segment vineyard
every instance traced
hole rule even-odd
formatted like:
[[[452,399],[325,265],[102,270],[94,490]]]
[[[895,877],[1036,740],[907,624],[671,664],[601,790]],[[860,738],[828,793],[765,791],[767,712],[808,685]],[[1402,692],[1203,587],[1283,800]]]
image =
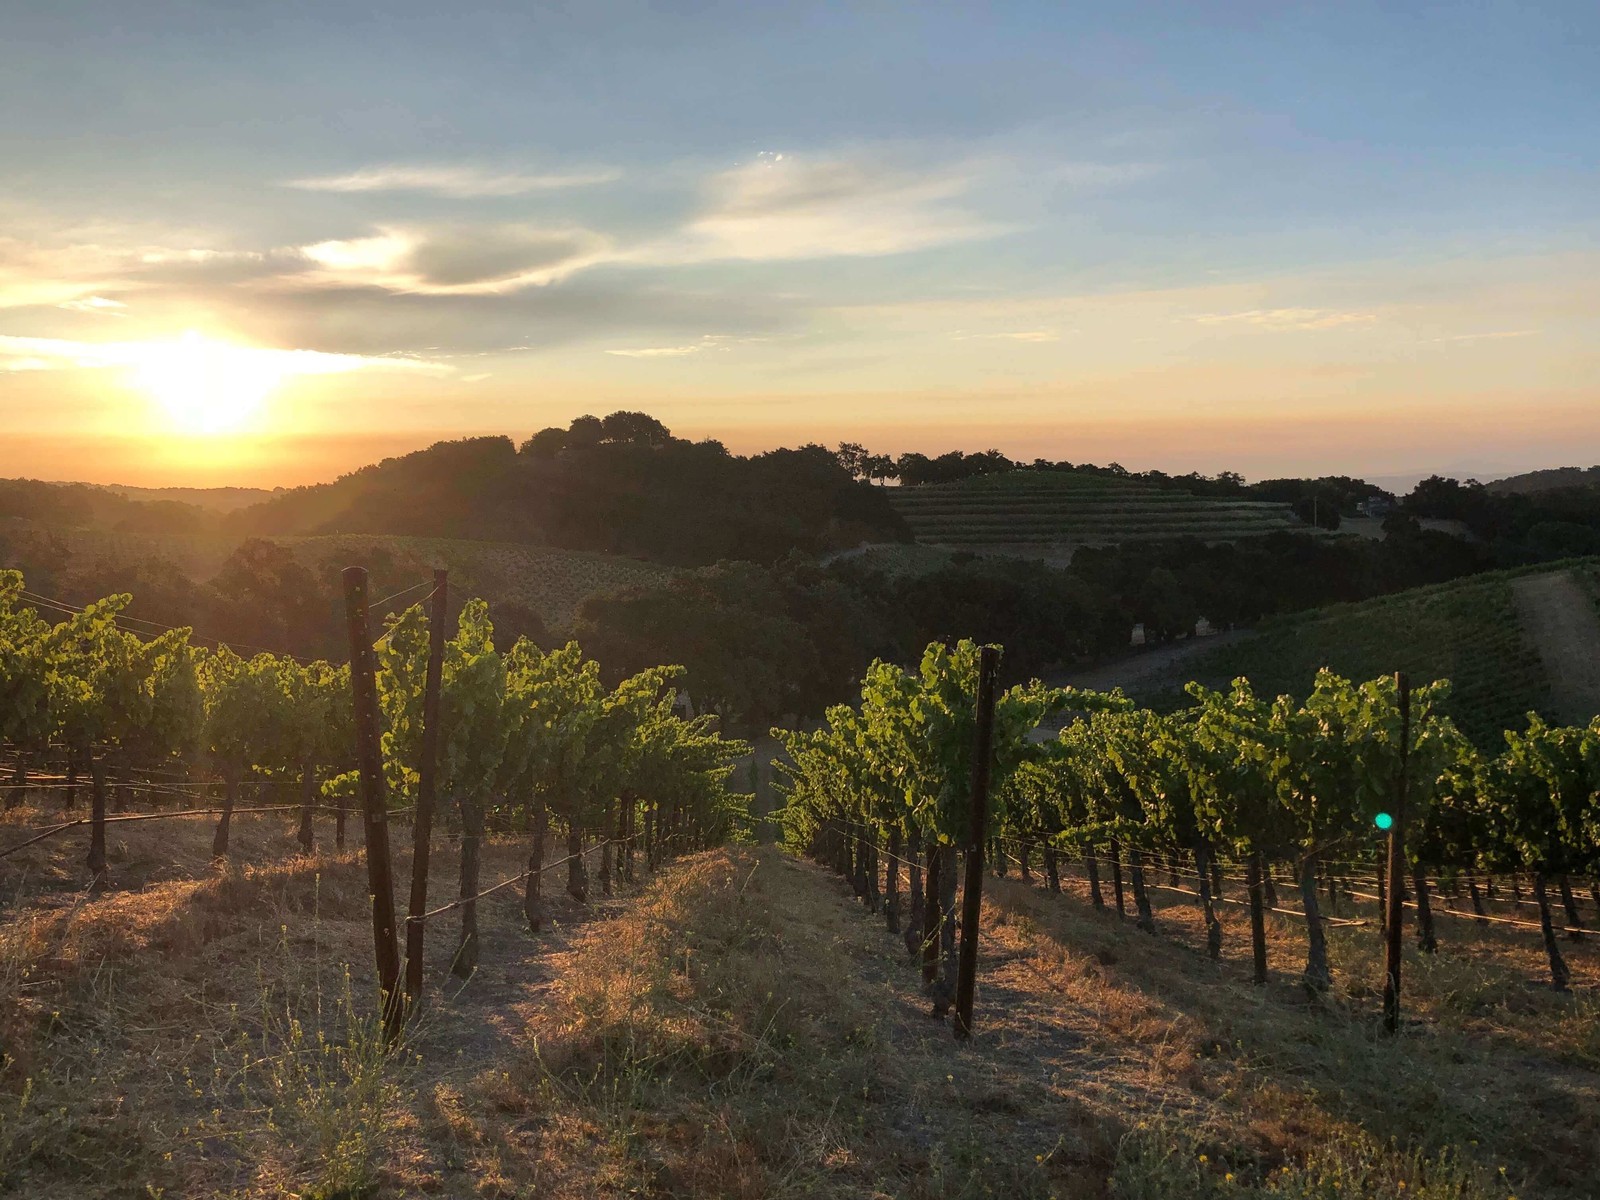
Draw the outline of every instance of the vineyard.
[[[749,801],[728,786],[746,745],[676,714],[676,668],[654,668],[609,687],[578,647],[497,646],[482,602],[469,601],[450,630],[444,577],[371,600],[358,567],[346,573],[350,665],[193,646],[191,633],[132,624],[122,596],[72,611],[0,575],[0,708],[9,774],[0,840],[0,1190],[32,1195],[692,1195],[1301,1198],[1584,1196],[1600,1165],[1600,727],[1517,721],[1496,751],[1475,747],[1448,715],[1449,684],[1380,674],[1361,684],[1322,671],[1300,698],[1194,684],[1174,712],[1141,708],[1121,694],[998,682],[996,649],[933,644],[912,671],[880,661],[818,730],[780,730],[785,853],[749,849]]]
[[[1530,715],[1524,729],[1507,730],[1500,754],[1480,753],[1441,711],[1450,686],[1442,680],[1413,688],[1402,674],[1355,684],[1324,669],[1303,701],[1258,696],[1243,678],[1222,692],[1191,684],[1188,707],[1166,714],[1138,708],[1122,696],[1024,684],[985,700],[989,653],[963,642],[955,651],[932,645],[915,673],[877,663],[863,681],[859,705],[834,707],[821,730],[779,732],[788,749],[786,825],[790,845],[835,869],[912,955],[935,1017],[953,1016],[957,1038],[972,1036],[974,991],[985,863],[1061,893],[1068,868],[1081,869],[1091,907],[1132,916],[1137,930],[1157,935],[1156,890],[1182,895],[1197,911],[1203,953],[1224,962],[1224,904],[1247,910],[1250,980],[1264,988],[1272,977],[1268,914],[1295,916],[1305,929],[1300,987],[1313,1004],[1324,1005],[1335,988],[1329,931],[1381,924],[1385,948],[1382,1019],[1390,1034],[1403,1033],[1401,937],[1410,924],[1421,954],[1434,957],[1451,938],[1497,928],[1522,932],[1543,950],[1548,988],[1564,995],[1574,986],[1573,953],[1583,956],[1581,988],[1591,996],[1596,984],[1588,941],[1600,920],[1600,724],[1561,728]],[[1028,737],[1046,716],[1075,713],[1053,742]],[[1591,1069],[1584,1084],[1591,1103],[1599,1080],[1591,1033],[1579,1054]]]
[[[54,1104],[85,1086],[64,1063],[95,998],[74,991],[72,966],[107,936],[163,945],[160,899],[146,913],[136,897],[184,893],[186,938],[209,938],[206,910],[262,903],[321,911],[318,827],[332,839],[338,883],[327,899],[347,911],[354,901],[344,853],[359,826],[374,950],[342,962],[376,961],[381,1029],[370,1025],[350,987],[286,999],[272,986],[255,996],[202,987],[203,1006],[260,1003],[263,1012],[219,1034],[237,1054],[255,1037],[276,1042],[282,1073],[303,1070],[296,1039],[321,1038],[322,1063],[352,1086],[375,1065],[348,1055],[387,1056],[407,1020],[423,1020],[428,932],[450,974],[471,979],[481,960],[480,903],[517,889],[520,927],[539,934],[546,918],[545,873],[564,865],[568,896],[587,902],[596,862],[600,896],[669,856],[727,839],[746,818],[747,800],[724,786],[746,745],[720,737],[711,719],[677,717],[676,667],[652,668],[609,689],[575,643],[546,652],[524,639],[500,651],[481,600],[467,602],[453,638],[415,602],[371,639],[364,570],[346,571],[352,654],[349,666],[193,646],[186,628],[153,633],[123,616],[129,597],[113,595],[52,622],[39,614],[71,608],[29,592],[17,572],[0,573],[0,728],[12,759],[4,825],[12,837],[0,850],[0,904],[18,916],[6,924],[0,1046],[6,1098],[0,1102],[0,1187],[56,1182],[78,1195],[80,1153],[62,1148],[61,1137],[94,1138]],[[450,801],[439,814],[459,854],[455,899],[428,908],[433,811],[439,796]],[[396,916],[389,823],[411,816],[411,888],[403,926]],[[243,1128],[226,1124],[219,1106],[194,1144],[242,1139],[275,1079],[241,1090]],[[485,838],[516,835],[524,867],[483,887]],[[192,831],[203,822],[218,875],[195,879]],[[446,612],[445,573],[437,572],[425,603]],[[198,1100],[209,1095],[186,1062],[180,1088]],[[261,847],[289,853],[289,861],[261,862]],[[151,836],[154,823],[172,823],[174,832]],[[557,832],[566,850],[551,861]]]
[[[1110,476],[1057,471],[1028,470],[976,476],[953,483],[899,488],[889,493],[892,504],[919,542],[956,547],[1026,548],[1071,545],[1113,545],[1131,541],[1181,537],[1223,541],[1281,531],[1308,531],[1287,505],[1271,502],[1205,498]]]
[[[1501,730],[1519,725],[1528,711],[1548,713],[1551,699],[1547,674],[1519,616],[1513,588],[1519,579],[1566,567],[1562,564],[1525,571],[1499,572],[1346,605],[1338,605],[1265,621],[1256,635],[1187,659],[1182,666],[1193,678],[1218,689],[1239,676],[1246,676],[1265,694],[1304,693],[1323,666],[1350,678],[1367,678],[1388,670],[1405,670],[1420,679],[1450,679],[1451,689],[1441,708],[1476,745],[1488,751],[1501,746]]]

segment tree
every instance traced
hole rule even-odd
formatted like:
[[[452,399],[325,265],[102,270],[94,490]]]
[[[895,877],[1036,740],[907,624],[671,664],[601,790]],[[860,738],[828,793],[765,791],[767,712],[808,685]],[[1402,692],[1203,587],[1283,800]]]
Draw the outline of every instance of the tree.
[[[673,439],[670,430],[659,420],[645,413],[619,410],[608,415],[601,422],[602,435],[606,442],[623,443],[656,447],[664,446]]]
[[[522,443],[518,450],[520,456],[534,460],[547,461],[555,458],[568,445],[568,435],[566,430],[558,427],[548,427],[537,432]]]
[[[566,444],[568,448],[581,449],[597,445],[606,439],[602,420],[591,415],[584,415],[573,419],[568,428]]]
[[[868,478],[867,466],[872,457],[867,448],[860,443],[840,442],[835,456],[840,467],[856,479]]]

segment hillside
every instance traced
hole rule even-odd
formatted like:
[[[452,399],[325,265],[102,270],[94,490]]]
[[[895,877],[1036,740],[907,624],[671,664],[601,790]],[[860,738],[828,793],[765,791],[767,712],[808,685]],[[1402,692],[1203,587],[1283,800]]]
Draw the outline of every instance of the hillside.
[[[643,414],[616,413],[604,419],[578,418],[569,430],[546,430],[517,447],[508,437],[478,437],[446,442],[362,468],[327,484],[290,489],[223,517],[223,530],[241,537],[354,533],[497,540],[645,558],[671,566],[701,566],[724,560],[775,562],[794,552],[811,557],[860,543],[904,538],[904,527],[878,488],[855,478],[821,445],[779,450],[748,456],[732,455],[720,442],[681,440]]]
[[[1281,531],[1308,531],[1286,503],[1205,497],[1112,476],[1077,472],[1028,470],[982,475],[954,482],[888,490],[889,500],[920,543],[962,547],[1041,548],[1080,545],[1112,545],[1133,541],[1180,537],[1223,541]]]
[[[1480,747],[1499,748],[1503,729],[1521,727],[1529,710],[1576,721],[1577,714],[1558,711],[1550,670],[1540,652],[1542,629],[1526,627],[1518,594],[1530,583],[1571,573],[1582,587],[1592,587],[1590,561],[1487,574],[1432,587],[1415,589],[1354,604],[1338,605],[1265,622],[1257,635],[1197,652],[1178,664],[1183,676],[1219,688],[1236,676],[1248,676],[1259,693],[1305,695],[1320,666],[1359,680],[1402,669],[1418,682],[1447,677],[1454,685],[1446,710]],[[1590,657],[1600,654],[1600,644],[1579,648]]]
[[[117,484],[97,485],[129,500],[146,503],[171,502],[188,505],[213,513],[226,513],[273,498],[276,490],[248,487],[174,487],[156,488]]]
[[[435,567],[449,568],[457,595],[481,595],[493,604],[508,603],[528,608],[554,629],[567,628],[581,602],[595,593],[666,578],[670,569],[631,558],[505,542],[363,534],[331,534],[311,536],[280,536],[266,539],[291,550],[296,561],[320,579],[333,579],[342,566],[386,556],[389,574],[422,580]],[[195,581],[212,579],[241,543],[241,538],[225,535],[138,534],[75,530],[57,534],[76,558],[97,562],[106,568],[133,567],[151,560],[167,560]]]
[[[1600,487],[1600,465],[1587,468],[1565,467],[1548,469],[1524,473],[1493,481],[1485,485],[1487,491],[1498,495],[1528,494],[1573,487]]]

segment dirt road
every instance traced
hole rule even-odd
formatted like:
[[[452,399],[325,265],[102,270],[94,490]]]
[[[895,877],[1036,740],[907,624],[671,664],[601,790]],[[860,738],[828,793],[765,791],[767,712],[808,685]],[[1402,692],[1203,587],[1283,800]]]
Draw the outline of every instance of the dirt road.
[[[1254,630],[1237,629],[1205,637],[1192,637],[1136,651],[1114,661],[1090,668],[1064,670],[1051,675],[1045,681],[1057,686],[1070,686],[1102,691],[1118,687],[1133,693],[1145,693],[1163,688],[1180,686],[1190,678],[1188,671],[1192,659],[1214,649],[1254,636]]]
[[[1512,588],[1525,633],[1538,653],[1550,681],[1556,717],[1569,723],[1586,723],[1600,712],[1600,617],[1592,600],[1569,572],[1555,572],[1518,578]]]

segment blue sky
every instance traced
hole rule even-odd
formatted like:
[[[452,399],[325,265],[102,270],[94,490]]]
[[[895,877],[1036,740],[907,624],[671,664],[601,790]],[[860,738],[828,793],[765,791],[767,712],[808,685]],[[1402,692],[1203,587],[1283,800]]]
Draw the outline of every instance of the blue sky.
[[[295,483],[450,433],[529,430],[620,405],[653,410],[677,430],[745,447],[851,437],[888,449],[997,445],[1013,453],[1197,470],[1486,473],[1600,458],[1599,8],[1591,4],[763,5],[589,3],[443,6],[401,3],[31,3],[7,17],[0,63],[0,436],[47,474],[221,482],[220,472]],[[240,418],[196,441],[146,362],[188,329],[239,351],[226,370],[265,371],[259,386],[234,386]],[[182,449],[153,459],[140,449],[155,438]]]

